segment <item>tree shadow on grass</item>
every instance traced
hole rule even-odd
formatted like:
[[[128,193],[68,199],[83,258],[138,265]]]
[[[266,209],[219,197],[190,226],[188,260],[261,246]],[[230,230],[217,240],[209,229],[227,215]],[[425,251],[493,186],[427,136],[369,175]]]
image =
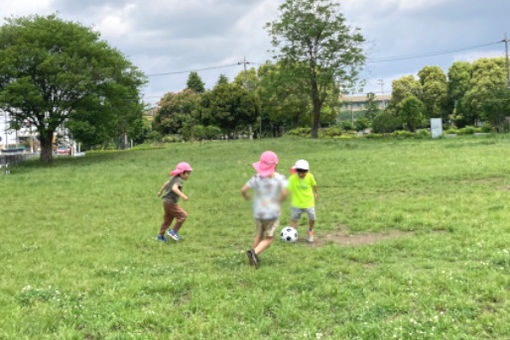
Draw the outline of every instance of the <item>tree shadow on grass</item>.
[[[54,157],[51,163],[47,163],[41,162],[39,158],[25,161],[10,167],[11,174],[29,173],[36,170],[57,168],[90,166],[95,164],[117,160],[121,160],[133,157],[133,153],[144,152],[154,152],[162,149],[162,147],[154,147],[149,149],[139,149],[119,150],[100,152],[92,152],[82,157],[76,157],[60,156]]]

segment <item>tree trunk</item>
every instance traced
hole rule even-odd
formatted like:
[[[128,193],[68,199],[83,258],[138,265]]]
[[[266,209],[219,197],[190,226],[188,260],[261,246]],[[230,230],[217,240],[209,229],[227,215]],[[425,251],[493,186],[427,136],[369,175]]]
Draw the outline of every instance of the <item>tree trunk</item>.
[[[312,138],[318,138],[318,131],[320,119],[321,104],[322,104],[319,98],[319,92],[317,86],[316,80],[314,78],[312,81],[312,103],[313,107],[312,120],[312,127],[311,134]]]
[[[312,127],[311,134],[312,138],[318,138],[318,131],[320,119],[321,104],[319,100],[318,95],[314,94],[313,99],[313,106],[312,123]]]
[[[42,134],[39,135],[41,151],[40,156],[40,161],[46,163],[51,163],[52,161],[52,153],[53,135],[53,131],[46,131],[44,135]]]
[[[296,129],[298,125],[298,122],[299,116],[297,115],[293,117],[292,122],[292,128],[295,129]]]

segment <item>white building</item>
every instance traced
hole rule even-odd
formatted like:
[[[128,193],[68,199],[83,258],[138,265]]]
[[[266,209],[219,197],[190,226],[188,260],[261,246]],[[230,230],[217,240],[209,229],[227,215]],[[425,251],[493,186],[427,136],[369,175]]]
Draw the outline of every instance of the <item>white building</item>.
[[[26,149],[26,151],[32,152],[33,139],[35,140],[36,133],[28,128],[23,128],[17,131],[10,128],[10,117],[8,113],[4,111],[0,110],[0,149],[15,148],[19,147],[21,145],[25,145],[25,142],[29,143],[31,147],[30,150]]]
[[[3,149],[7,148],[8,145],[16,145],[17,141],[16,136],[16,131],[9,129],[9,117],[8,113],[4,112],[5,111],[0,110],[0,148]]]

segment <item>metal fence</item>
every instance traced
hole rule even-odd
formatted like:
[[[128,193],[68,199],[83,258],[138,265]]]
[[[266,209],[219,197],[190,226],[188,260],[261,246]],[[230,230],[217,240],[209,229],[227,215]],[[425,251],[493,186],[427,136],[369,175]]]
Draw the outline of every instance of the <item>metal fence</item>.
[[[0,154],[0,167],[6,175],[10,173],[9,168],[23,161],[34,158],[40,156],[35,153],[25,153],[21,151],[17,150],[2,150]]]

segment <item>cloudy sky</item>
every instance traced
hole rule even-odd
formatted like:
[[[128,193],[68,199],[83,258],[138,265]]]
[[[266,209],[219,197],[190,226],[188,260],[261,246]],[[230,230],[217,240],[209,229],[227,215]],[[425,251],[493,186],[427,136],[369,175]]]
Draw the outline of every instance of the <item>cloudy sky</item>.
[[[149,84],[143,89],[145,102],[155,104],[164,93],[184,89],[188,74],[184,71],[196,70],[209,88],[213,87],[221,73],[227,75],[231,81],[242,69],[242,65],[236,65],[245,57],[254,67],[271,58],[269,37],[264,28],[265,23],[275,20],[281,0],[73,0],[0,0],[0,18],[21,16],[33,14],[45,15],[56,13],[65,20],[77,21],[100,32],[101,37],[123,53],[136,65],[149,76]],[[410,74],[415,74],[425,65],[438,65],[446,71],[453,62],[459,60],[472,61],[482,57],[504,56],[505,52],[502,41],[506,31],[510,35],[510,0],[342,0],[341,7],[349,25],[360,28],[366,39],[365,50],[368,60],[362,75],[367,81],[364,91],[391,92],[391,80]],[[379,79],[383,79],[384,87],[379,86]]]

